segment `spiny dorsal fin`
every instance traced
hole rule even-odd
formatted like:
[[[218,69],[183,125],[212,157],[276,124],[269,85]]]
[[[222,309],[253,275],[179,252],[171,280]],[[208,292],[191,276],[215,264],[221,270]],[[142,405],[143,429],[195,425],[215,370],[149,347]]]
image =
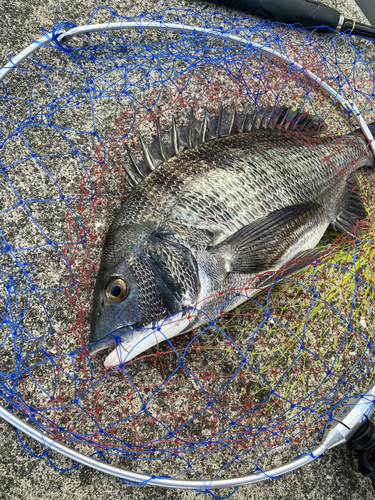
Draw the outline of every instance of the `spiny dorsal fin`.
[[[194,144],[193,129],[194,131],[194,110],[195,109],[191,108],[189,120],[188,133],[188,148],[193,148]]]
[[[219,114],[217,115],[208,115],[207,118],[207,124],[205,138],[205,142],[209,142],[208,141],[217,139],[217,135],[219,120]]]
[[[235,113],[235,114],[232,127],[232,133],[233,135],[238,134],[243,132],[245,123],[247,117],[247,113]]]
[[[222,106],[221,108],[220,117],[218,127],[218,136],[221,137],[226,137],[232,134],[232,130],[235,116],[235,112],[227,112]]]
[[[151,171],[149,167],[143,162],[138,159],[131,151],[127,144],[126,145],[127,152],[128,154],[130,159],[133,166],[133,170],[137,173],[138,173],[141,178],[145,178],[150,172]]]
[[[172,120],[172,124],[171,139],[174,152],[174,154],[175,156],[179,154],[180,150],[179,149],[178,136],[177,129],[177,125],[175,119],[175,117],[173,117]]]
[[[156,122],[157,126],[157,139],[159,147],[160,156],[161,156],[163,161],[167,161],[168,157],[167,159],[166,154],[163,142],[162,131],[160,125],[160,117],[158,117]]]
[[[141,175],[138,169],[138,161],[132,153],[129,148],[126,144],[127,151],[133,165],[133,168],[127,167],[129,166],[124,165],[124,170],[128,177],[128,181],[131,186],[131,187],[136,188],[137,185],[143,177]]]
[[[208,114],[207,110],[205,110],[200,133],[200,142],[201,144],[205,142],[205,140],[207,129],[207,120]]]
[[[271,118],[270,127],[275,127],[296,132],[313,133],[315,134],[321,131],[326,127],[325,123],[307,113],[303,112],[298,108],[293,109],[293,106],[285,107],[279,106],[275,108],[272,107],[267,109],[264,113]]]
[[[128,149],[133,168],[125,168],[130,184],[135,188],[139,182],[160,164],[179,154],[185,149],[193,148],[211,140],[263,128],[279,128],[297,133],[301,132],[309,134],[321,131],[324,125],[309,114],[301,112],[299,108],[275,106],[264,109],[260,108],[254,113],[246,113],[228,112],[221,105],[218,114],[210,115],[206,111],[202,120],[197,119],[192,108],[189,117],[189,125],[178,126],[174,118],[172,120],[171,132],[168,132],[161,127],[159,117],[156,122],[157,138],[150,144],[146,144],[140,135],[140,140],[143,153],[143,159],[137,159]]]
[[[247,113],[245,119],[244,128],[243,132],[248,132],[252,130],[254,122],[254,118],[255,114],[253,113]]]
[[[140,136],[141,148],[142,146],[143,154],[143,162],[146,163],[150,171],[151,171],[155,168],[152,160],[149,154],[148,146],[147,145],[144,141],[142,137],[143,136]]]

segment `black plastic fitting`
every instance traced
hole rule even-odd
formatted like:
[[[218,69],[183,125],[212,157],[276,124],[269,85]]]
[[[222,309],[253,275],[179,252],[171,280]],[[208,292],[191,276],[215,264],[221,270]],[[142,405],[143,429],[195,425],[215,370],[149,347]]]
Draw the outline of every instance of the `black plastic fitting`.
[[[374,490],[375,488],[375,437],[374,426],[370,420],[366,420],[348,442],[348,447],[356,452],[358,457],[358,468],[360,473],[371,480]]]
[[[375,38],[375,28],[371,26],[365,25],[345,18],[335,9],[325,5],[315,0],[212,0],[218,5],[222,5],[231,8],[235,8],[270,21],[288,24],[299,24],[306,28],[316,28],[317,31],[324,32],[329,32],[332,30],[340,31],[366,38]]]

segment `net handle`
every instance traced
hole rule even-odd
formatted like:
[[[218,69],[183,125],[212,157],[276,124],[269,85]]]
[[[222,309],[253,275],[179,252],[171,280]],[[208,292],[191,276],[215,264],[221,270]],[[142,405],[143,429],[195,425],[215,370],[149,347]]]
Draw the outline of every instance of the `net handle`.
[[[138,29],[166,29],[179,32],[200,33],[204,35],[214,35],[224,39],[228,39],[270,55],[287,63],[291,66],[302,72],[312,80],[320,85],[336,99],[339,101],[346,111],[355,113],[359,125],[368,142],[375,157],[375,144],[373,135],[355,104],[350,102],[344,98],[329,85],[312,72],[295,61],[271,48],[231,34],[223,33],[219,30],[215,30],[204,27],[196,27],[184,24],[169,23],[164,21],[157,22],[153,21],[148,22],[144,21],[134,21],[132,22],[103,23],[76,27],[69,30],[60,32],[56,38],[59,43],[65,42],[76,36],[84,34],[98,33],[106,31]],[[13,69],[22,61],[37,51],[41,46],[45,45],[52,40],[52,35],[46,35],[33,43],[16,56],[0,70],[0,82]]]

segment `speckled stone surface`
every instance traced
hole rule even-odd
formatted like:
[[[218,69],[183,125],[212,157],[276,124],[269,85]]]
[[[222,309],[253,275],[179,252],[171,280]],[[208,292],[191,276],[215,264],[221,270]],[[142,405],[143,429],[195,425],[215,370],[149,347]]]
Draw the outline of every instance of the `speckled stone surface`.
[[[0,498],[5,500],[22,499],[33,500],[40,499],[106,499],[111,500],[124,499],[192,499],[199,495],[193,491],[171,490],[152,487],[138,488],[124,484],[118,479],[83,466],[78,467],[69,472],[61,472],[52,467],[46,458],[34,458],[23,449],[12,426],[0,420]],[[364,479],[356,470],[356,460],[354,455],[343,446],[327,453],[320,459],[298,471],[289,474],[277,480],[263,482],[256,485],[239,488],[232,498],[238,499],[281,500],[308,499],[324,500],[366,500],[374,498],[374,492],[368,480]],[[8,54],[16,54],[24,48],[33,40],[41,36],[40,27],[51,29],[55,21],[62,18],[74,21],[78,25],[85,24],[91,11],[101,3],[96,0],[84,0],[83,2],[22,0],[16,0],[9,2],[2,0],[0,4],[1,27],[0,32],[0,59],[2,63],[6,62]],[[119,14],[136,15],[145,10],[157,11],[166,7],[193,6],[200,10],[213,9],[212,5],[206,2],[186,0],[161,0],[157,1],[131,0],[109,2],[110,7]],[[325,0],[325,3],[338,9],[346,15],[361,22],[367,21],[353,0]],[[42,450],[30,440],[24,441],[37,455]],[[58,459],[58,464],[67,468],[73,466],[69,460],[63,461]],[[236,11],[228,10],[232,16]]]

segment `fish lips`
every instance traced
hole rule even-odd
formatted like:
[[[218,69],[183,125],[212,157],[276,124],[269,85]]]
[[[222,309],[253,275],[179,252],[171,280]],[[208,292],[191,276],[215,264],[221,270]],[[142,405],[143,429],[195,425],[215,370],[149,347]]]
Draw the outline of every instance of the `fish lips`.
[[[99,341],[91,342],[87,347],[89,355],[92,356],[105,349],[111,348],[115,346],[119,343],[119,338],[121,338],[126,334],[132,335],[136,325],[128,325],[128,326],[117,329],[112,332],[113,333],[108,334]]]

